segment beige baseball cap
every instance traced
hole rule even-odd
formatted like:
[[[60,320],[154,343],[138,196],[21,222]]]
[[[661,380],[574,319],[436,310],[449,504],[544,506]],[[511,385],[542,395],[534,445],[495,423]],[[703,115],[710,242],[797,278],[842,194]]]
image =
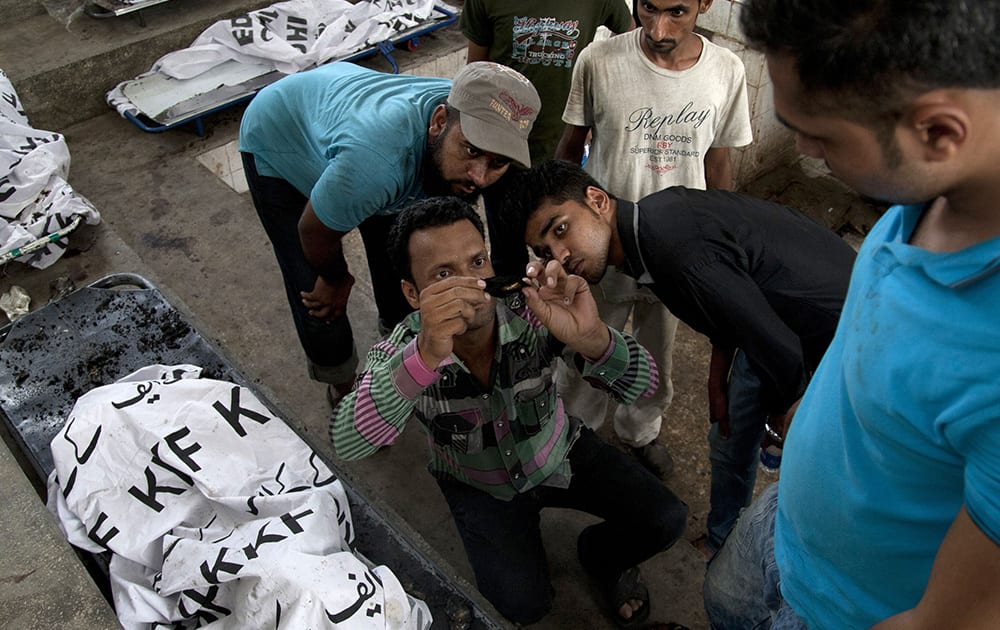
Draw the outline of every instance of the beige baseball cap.
[[[523,75],[508,67],[492,62],[472,62],[463,67],[454,78],[447,103],[459,111],[462,132],[469,142],[480,149],[507,157],[530,168],[530,153],[527,138],[542,105],[534,87]]]

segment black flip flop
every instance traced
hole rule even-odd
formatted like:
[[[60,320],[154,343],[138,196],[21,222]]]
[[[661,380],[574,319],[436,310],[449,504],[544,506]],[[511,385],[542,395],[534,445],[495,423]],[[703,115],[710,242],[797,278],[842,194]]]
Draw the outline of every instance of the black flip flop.
[[[611,607],[611,616],[619,628],[636,628],[648,620],[650,612],[650,602],[649,591],[644,583],[638,566],[625,570],[611,586],[608,592],[608,600]],[[628,619],[622,618],[618,612],[622,606],[632,599],[641,601],[642,605],[638,610],[634,611],[632,617]]]

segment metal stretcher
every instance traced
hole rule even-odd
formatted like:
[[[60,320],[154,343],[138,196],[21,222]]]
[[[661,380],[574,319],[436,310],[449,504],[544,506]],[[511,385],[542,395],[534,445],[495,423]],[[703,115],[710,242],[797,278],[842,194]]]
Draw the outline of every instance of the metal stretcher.
[[[130,13],[136,12],[140,26],[145,26],[145,21],[141,10],[149,7],[167,2],[169,0],[135,0],[131,2],[126,2],[122,0],[93,0],[93,2],[84,5],[83,9],[85,14],[90,17],[99,19],[116,17]]]
[[[94,387],[109,384],[145,365],[189,363],[203,367],[203,377],[229,381],[248,388],[280,418],[273,405],[240,374],[220,350],[205,340],[147,279],[133,274],[117,274],[105,277],[0,329],[0,420],[18,448],[15,454],[26,460],[25,472],[44,496],[44,481],[54,467],[48,444],[61,429],[77,398]],[[433,628],[501,628],[500,623],[490,618],[476,603],[461,591],[421,548],[413,535],[392,513],[369,500],[349,483],[334,462],[323,460],[341,480],[349,497],[357,536],[354,545],[369,560],[389,567],[408,591],[426,602],[434,616]],[[105,558],[89,557],[88,567],[98,580],[107,579]],[[107,595],[107,584],[98,582]]]
[[[251,99],[263,88],[286,75],[263,65],[250,65],[229,61],[198,77],[181,82],[159,74],[155,74],[128,82],[123,88],[125,94],[140,111],[139,115],[127,112],[123,116],[144,131],[158,133],[193,123],[198,136],[204,136],[203,117]],[[419,46],[419,37],[452,24],[458,19],[456,13],[437,5],[432,16],[419,25],[407,29],[380,43],[334,61],[355,61],[381,54],[392,66],[393,73],[398,74],[399,68],[392,54],[398,46],[413,51]]]

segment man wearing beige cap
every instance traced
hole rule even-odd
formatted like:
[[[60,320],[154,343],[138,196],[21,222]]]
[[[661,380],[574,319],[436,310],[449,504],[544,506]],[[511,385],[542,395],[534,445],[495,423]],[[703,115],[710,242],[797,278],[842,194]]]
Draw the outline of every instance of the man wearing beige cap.
[[[531,166],[527,138],[541,105],[536,91],[522,75],[501,65],[485,62],[466,65],[453,80],[386,74],[340,61],[284,78],[261,91],[246,109],[240,128],[240,149],[254,205],[275,250],[298,335],[313,379],[327,383],[331,404],[351,389],[358,360],[346,307],[354,280],[343,255],[342,238],[357,227],[364,241],[381,330],[389,330],[411,310],[385,254],[387,234],[396,213],[414,201],[427,196],[454,195],[473,201],[482,189],[495,183],[513,161]]]

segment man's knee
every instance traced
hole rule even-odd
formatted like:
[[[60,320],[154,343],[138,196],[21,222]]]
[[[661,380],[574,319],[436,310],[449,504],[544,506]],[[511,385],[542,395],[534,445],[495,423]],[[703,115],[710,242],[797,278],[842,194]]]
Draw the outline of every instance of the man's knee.
[[[682,537],[686,528],[689,509],[688,505],[667,489],[661,485],[657,484],[663,492],[649,493],[644,502],[644,510],[639,513],[635,513],[629,527],[636,535],[646,541],[646,548],[657,551],[662,551],[672,546],[676,541]]]
[[[767,618],[779,602],[778,589],[779,577],[775,566],[773,546],[774,522],[778,486],[773,485],[763,491],[756,501],[742,513],[733,531],[709,564],[703,587],[704,602],[712,627],[716,629],[751,627],[758,621]]]
[[[689,509],[688,505],[671,493],[657,503],[657,508],[651,521],[654,526],[653,534],[659,542],[659,548],[666,549],[682,536],[686,528]]]

